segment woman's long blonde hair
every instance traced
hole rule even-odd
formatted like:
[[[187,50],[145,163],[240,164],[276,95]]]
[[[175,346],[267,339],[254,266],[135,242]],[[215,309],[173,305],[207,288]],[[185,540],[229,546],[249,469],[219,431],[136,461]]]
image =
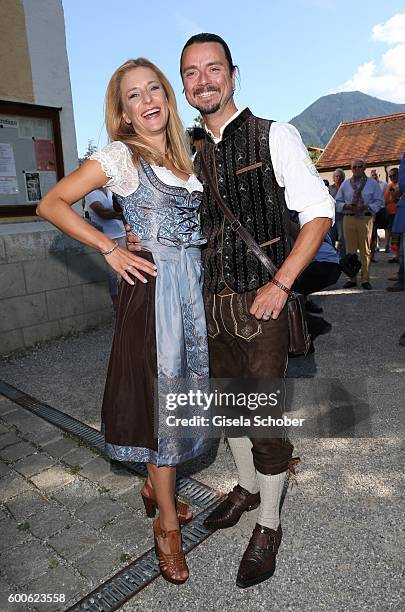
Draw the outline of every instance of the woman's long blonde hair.
[[[140,67],[152,69],[161,83],[165,92],[168,104],[169,116],[166,131],[166,155],[178,170],[190,174],[193,170],[184,129],[178,113],[176,99],[173,89],[168,80],[158,67],[148,60],[141,57],[136,59],[129,59],[116,70],[112,76],[107,88],[105,106],[105,121],[108,134],[111,141],[118,140],[129,146],[133,154],[134,164],[138,166],[140,156],[149,163],[163,165],[163,156],[148,140],[135,132],[132,124],[128,124],[124,121],[120,87],[123,76],[130,70]]]

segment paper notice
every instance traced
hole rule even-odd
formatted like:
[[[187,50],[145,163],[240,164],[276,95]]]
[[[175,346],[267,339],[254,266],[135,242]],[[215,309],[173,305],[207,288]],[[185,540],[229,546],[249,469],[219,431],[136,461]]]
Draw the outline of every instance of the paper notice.
[[[0,143],[0,176],[8,177],[12,176],[16,176],[16,168],[15,163],[14,152],[11,144],[7,143]]]
[[[34,144],[36,159],[36,165],[39,170],[43,170],[47,171],[51,170],[55,171],[56,167],[55,154],[53,145],[52,141],[48,140],[34,140]]]
[[[22,118],[19,122],[19,137],[28,139],[51,140],[52,138],[52,126],[50,120],[41,118],[37,119]]]
[[[41,193],[39,173],[37,172],[25,172],[25,180],[27,196],[27,200],[29,203],[38,202],[41,198]]]
[[[0,194],[4,194],[2,195],[9,194],[15,194],[19,191],[16,177],[0,177]]]
[[[0,116],[0,126],[6,128],[18,128],[18,120],[10,117],[7,117],[3,115],[4,116]]]

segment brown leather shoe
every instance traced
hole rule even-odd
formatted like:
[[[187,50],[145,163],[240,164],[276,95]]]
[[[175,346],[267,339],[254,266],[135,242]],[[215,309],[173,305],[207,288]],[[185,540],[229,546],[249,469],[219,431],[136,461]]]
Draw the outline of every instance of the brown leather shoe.
[[[151,484],[147,479],[140,493],[144,504],[147,517],[151,518],[155,517],[156,511],[158,507],[155,493]],[[178,519],[180,524],[186,524],[194,517],[189,507],[186,503],[179,501],[176,494],[175,497],[175,502]]]
[[[237,576],[236,585],[241,588],[249,587],[257,584],[271,577],[274,573],[276,566],[276,557],[282,538],[281,523],[276,531],[260,525],[256,522],[250,541],[242,558]]]
[[[218,529],[227,528],[236,525],[242,515],[246,511],[250,511],[258,507],[260,503],[260,493],[253,494],[240,486],[236,485],[233,490],[229,493],[225,499],[204,521],[204,525],[210,529]]]
[[[159,517],[153,521],[153,527],[155,543],[155,550],[159,563],[161,574],[164,579],[174,584],[183,584],[188,578],[188,568],[182,547],[180,530],[174,530],[166,531],[161,528]],[[170,549],[170,553],[164,553],[159,545],[159,537],[168,541]],[[185,574],[185,577],[178,577]]]

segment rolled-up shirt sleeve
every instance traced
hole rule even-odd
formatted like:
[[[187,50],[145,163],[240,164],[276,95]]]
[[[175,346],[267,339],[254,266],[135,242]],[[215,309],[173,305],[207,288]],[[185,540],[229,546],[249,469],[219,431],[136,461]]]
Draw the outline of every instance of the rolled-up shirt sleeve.
[[[298,211],[301,226],[318,217],[326,217],[334,220],[335,208],[334,201],[314,165],[303,142],[299,133],[295,127],[287,123],[279,122],[273,122],[270,129],[269,142],[270,152],[277,182],[280,186],[285,188],[285,198],[288,209]]]

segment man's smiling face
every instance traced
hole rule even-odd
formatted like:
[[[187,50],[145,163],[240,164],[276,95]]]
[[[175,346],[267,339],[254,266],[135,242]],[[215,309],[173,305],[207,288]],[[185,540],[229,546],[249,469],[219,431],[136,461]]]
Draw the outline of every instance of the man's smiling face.
[[[234,75],[231,71],[222,45],[216,42],[208,42],[206,43],[195,43],[186,48],[183,55],[181,70],[185,94],[189,104],[197,109],[203,115],[215,113],[226,105],[233,96],[234,86]]]

